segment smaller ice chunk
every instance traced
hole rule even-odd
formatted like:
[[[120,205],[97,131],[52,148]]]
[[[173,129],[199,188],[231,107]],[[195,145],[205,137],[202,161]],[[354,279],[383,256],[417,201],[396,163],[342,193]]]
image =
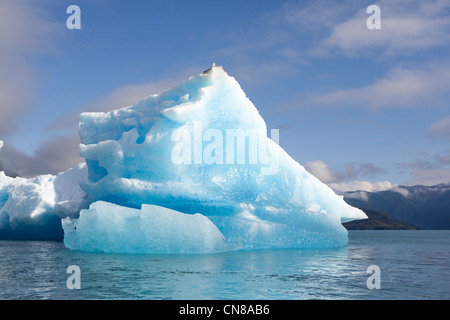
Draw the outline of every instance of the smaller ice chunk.
[[[81,208],[87,208],[86,195],[79,185],[83,181],[87,179],[87,168],[85,164],[81,164],[77,167],[56,175],[43,175],[28,179],[20,177],[10,178],[0,171],[0,239],[5,240],[19,239],[24,240],[63,240],[63,230],[61,226],[61,218],[70,217],[77,217]]]
[[[159,206],[143,204],[141,210],[135,209],[101,201],[97,201],[91,205],[89,209],[81,211],[79,219],[72,219],[68,218],[61,220],[64,231],[64,245],[71,250],[79,250],[91,252],[155,254],[177,253],[190,254],[219,252],[228,250],[224,236],[214,224],[206,217],[200,214],[187,214]]]
[[[8,188],[10,184],[14,181],[14,178],[9,177],[5,175],[3,171],[0,171],[0,211],[6,202],[8,198]]]

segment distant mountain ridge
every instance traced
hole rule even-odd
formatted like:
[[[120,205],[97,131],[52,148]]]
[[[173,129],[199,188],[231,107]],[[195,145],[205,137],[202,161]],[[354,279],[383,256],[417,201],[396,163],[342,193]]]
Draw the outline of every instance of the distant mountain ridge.
[[[425,186],[421,185],[413,186],[398,186],[389,190],[376,192],[356,191],[344,193],[344,200],[351,205],[360,208],[366,208],[382,212],[386,214],[390,217],[401,222],[419,227],[421,229],[428,229],[437,230],[441,229],[446,230],[450,229],[450,184],[439,184],[432,186]]]
[[[347,230],[417,230],[417,227],[412,225],[400,222],[379,211],[368,209],[362,209],[368,217],[368,219],[354,221],[348,222],[343,224]]]

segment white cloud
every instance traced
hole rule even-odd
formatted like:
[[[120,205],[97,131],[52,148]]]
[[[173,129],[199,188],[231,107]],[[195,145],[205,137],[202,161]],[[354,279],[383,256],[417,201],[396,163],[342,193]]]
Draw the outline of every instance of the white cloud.
[[[366,26],[366,21],[369,16],[366,12],[366,6],[362,7],[352,18],[335,26],[330,35],[319,44],[311,53],[324,55],[339,53],[350,56],[370,54],[380,54],[388,56],[397,55],[408,55],[432,48],[448,46],[450,38],[450,21],[447,16],[450,5],[449,1],[414,1],[398,0],[396,1],[381,1],[373,3],[379,6],[381,10],[381,30],[369,30]]]
[[[365,5],[359,0],[341,2],[343,1],[316,0],[314,1],[306,1],[295,3],[286,3],[283,7],[278,16],[275,16],[275,19],[279,19],[278,24],[286,23],[299,33],[308,33],[321,34],[331,32],[335,26],[345,21],[346,17],[351,17],[354,13],[355,9]]]
[[[387,172],[385,170],[371,163],[352,163],[346,164],[342,170],[337,170],[331,167],[327,164],[319,159],[315,161],[310,161],[305,164],[305,169],[309,172],[315,176],[320,180],[325,183],[330,183],[341,182],[356,178],[362,176],[367,176],[372,177],[378,174],[383,174]]]
[[[307,162],[304,166],[307,171],[316,177],[322,182],[326,184],[337,181],[338,179],[338,173],[324,162],[320,160],[316,160],[316,161]]]
[[[447,93],[450,86],[450,63],[434,63],[414,68],[398,67],[392,70],[383,78],[375,80],[372,84],[362,87],[354,89],[333,91],[320,96],[316,96],[312,97],[312,102],[321,105],[332,105],[341,104],[354,105],[371,109],[402,107],[417,107],[420,103],[437,101],[438,95]]]
[[[338,171],[332,168],[324,162],[320,160],[316,161],[312,161],[305,164],[305,169],[316,177],[321,181],[331,187],[336,193],[341,194],[348,191],[364,191],[373,192],[387,190],[393,188],[395,185],[388,181],[369,182],[369,181],[358,180],[346,181],[350,178],[367,175],[373,175],[386,172],[382,169],[377,167],[372,164],[365,163],[356,165],[357,164],[348,164],[343,171]]]
[[[329,185],[336,193],[341,194],[345,192],[352,191],[358,191],[375,192],[387,190],[392,189],[395,185],[388,181],[368,182],[370,181],[353,180],[355,181],[336,183],[330,183]]]
[[[407,197],[407,198],[411,196],[410,192],[406,189],[401,187],[402,186],[398,186],[394,187],[391,191],[393,191],[399,193],[405,197]]]

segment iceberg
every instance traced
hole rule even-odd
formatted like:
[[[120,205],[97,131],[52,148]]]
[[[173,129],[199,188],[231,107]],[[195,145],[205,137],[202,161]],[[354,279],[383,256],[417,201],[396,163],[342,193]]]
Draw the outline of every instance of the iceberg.
[[[43,175],[28,179],[20,177],[14,178],[6,176],[4,172],[0,172],[0,239],[5,240],[62,240],[64,235],[61,223],[62,218],[70,217],[77,218],[80,210],[86,206],[86,195],[79,185],[82,180],[87,180],[87,169],[85,164],[80,164],[79,166],[57,175]]]
[[[80,155],[86,159],[87,178],[80,180],[80,186],[89,199],[92,207],[81,212],[79,217],[68,217],[63,220],[64,242],[69,249],[86,251],[132,253],[204,253],[231,250],[243,250],[269,248],[329,248],[347,245],[348,234],[342,222],[368,218],[362,211],[349,205],[287,154],[277,143],[277,130],[272,130],[269,138],[265,122],[236,80],[219,67],[214,65],[211,69],[191,78],[160,94],[150,96],[131,106],[109,112],[83,113],[80,117],[79,130],[81,142]]]

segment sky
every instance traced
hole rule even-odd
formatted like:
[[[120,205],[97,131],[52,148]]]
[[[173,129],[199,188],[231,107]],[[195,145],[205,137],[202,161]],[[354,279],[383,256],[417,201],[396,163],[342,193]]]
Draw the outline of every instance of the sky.
[[[83,161],[78,154],[78,114],[87,111],[109,111],[130,105],[152,94],[159,93],[209,68],[215,63],[236,79],[265,120],[269,129],[279,129],[280,145],[296,160],[325,183],[339,191],[359,190],[378,191],[402,185],[450,183],[450,2],[445,0],[348,1],[202,0],[87,0],[83,1],[45,0],[0,0],[0,140],[5,142],[0,154],[0,171],[26,177],[65,171]],[[68,29],[66,22],[71,15],[66,9],[71,5],[78,5],[81,13],[81,29]],[[368,29],[367,22],[373,13],[366,10],[371,4],[380,7],[380,29]]]

